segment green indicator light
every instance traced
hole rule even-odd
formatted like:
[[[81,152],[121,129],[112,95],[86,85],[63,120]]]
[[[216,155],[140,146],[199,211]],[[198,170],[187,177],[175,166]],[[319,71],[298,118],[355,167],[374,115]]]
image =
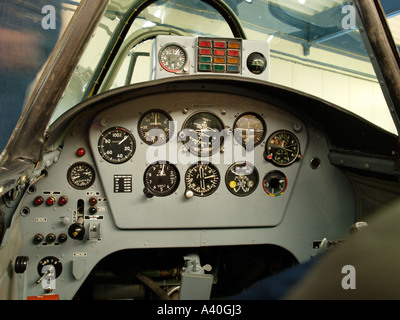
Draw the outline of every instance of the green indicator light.
[[[210,63],[211,61],[211,57],[209,56],[201,56],[199,60],[200,60],[200,62]]]
[[[225,71],[225,65],[214,65],[214,71]]]
[[[199,64],[199,71],[211,71],[211,65],[209,64]]]

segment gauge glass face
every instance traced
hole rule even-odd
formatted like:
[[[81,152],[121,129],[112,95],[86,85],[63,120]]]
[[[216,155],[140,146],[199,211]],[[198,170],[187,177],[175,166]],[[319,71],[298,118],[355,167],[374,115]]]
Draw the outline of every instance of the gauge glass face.
[[[90,165],[86,163],[82,162],[78,162],[78,163],[73,164],[69,169],[67,173],[67,178],[70,185],[76,189],[80,189],[80,190],[89,188],[94,182],[95,180],[95,173],[94,168]]]
[[[159,63],[166,71],[171,72],[177,72],[182,70],[186,64],[187,59],[187,55],[184,49],[178,45],[170,44],[165,46],[160,50],[159,55]]]
[[[191,190],[195,196],[205,197],[210,195],[216,191],[219,185],[220,181],[220,175],[218,170],[213,164],[207,163],[199,163],[191,166],[187,171],[185,177],[186,186],[187,190]]]
[[[166,162],[164,163],[155,163],[148,166],[144,174],[144,181],[145,189],[150,193],[155,196],[160,196],[160,197],[169,195],[176,191],[179,185],[180,177],[178,169],[173,165]]]
[[[172,118],[166,112],[159,110],[152,110],[147,112],[143,115],[139,121],[138,128],[139,135],[142,140],[147,144],[152,145],[161,145],[168,142],[173,129],[172,122]]]
[[[100,154],[105,161],[115,164],[120,164],[125,162],[132,158],[135,151],[136,145],[135,140],[133,136],[127,129],[119,127],[114,127],[106,130],[100,137],[98,143],[98,149]]]
[[[293,133],[286,131],[282,130],[275,133],[271,135],[267,142],[265,149],[265,159],[268,161],[272,161],[275,165],[280,166],[287,166],[291,164],[296,161],[299,157],[300,153],[300,146],[299,142],[297,138]]]
[[[265,122],[259,114],[253,113],[245,113],[237,118],[233,126],[234,132],[234,136],[237,142],[242,145],[246,148],[250,148],[254,147],[258,145],[262,142],[265,137],[266,131],[266,126]]]
[[[267,174],[266,175],[263,180],[263,186],[264,190],[268,195],[273,196],[279,196],[283,194],[286,190],[287,186],[287,179],[285,175],[282,172],[278,171],[274,171]]]
[[[259,181],[259,176],[256,168],[251,163],[245,162],[239,162],[230,166],[227,171],[225,177],[225,182],[228,189],[231,193],[237,196],[247,196],[254,192],[258,185]]]
[[[183,134],[185,145],[193,154],[201,156],[208,156],[220,150],[223,143],[222,134],[224,129],[224,125],[220,119],[215,115],[209,112],[198,112],[189,117],[184,124],[180,136]]]

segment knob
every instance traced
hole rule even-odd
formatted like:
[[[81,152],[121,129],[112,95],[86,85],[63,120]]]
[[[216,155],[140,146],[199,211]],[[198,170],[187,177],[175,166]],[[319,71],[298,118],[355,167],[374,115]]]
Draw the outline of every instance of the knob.
[[[67,241],[68,238],[66,234],[64,233],[60,234],[58,237],[58,241],[59,243],[63,243]]]
[[[19,274],[21,274],[25,272],[27,268],[29,260],[30,259],[26,256],[17,256],[15,260],[14,271]]]
[[[143,191],[146,197],[150,199],[151,197],[152,199],[154,195],[146,188],[144,188]]]
[[[91,206],[89,209],[89,213],[91,214],[95,214],[99,211],[98,210],[97,206]]]
[[[33,242],[37,244],[41,243],[44,239],[44,236],[42,234],[38,233],[36,234],[35,234],[33,238]]]
[[[53,243],[56,239],[56,237],[54,233],[49,233],[46,237],[46,242],[49,243]]]
[[[83,240],[85,233],[85,228],[83,224],[78,222],[76,222],[69,227],[68,232],[69,235],[72,239],[77,240]]]

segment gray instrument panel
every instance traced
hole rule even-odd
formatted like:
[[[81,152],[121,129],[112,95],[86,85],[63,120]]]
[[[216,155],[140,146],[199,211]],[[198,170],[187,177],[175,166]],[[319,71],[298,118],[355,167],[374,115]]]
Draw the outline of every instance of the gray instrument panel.
[[[298,119],[283,111],[261,102],[225,94],[207,93],[206,97],[199,97],[198,93],[185,93],[175,94],[172,99],[170,95],[166,94],[155,97],[146,97],[118,105],[97,115],[90,128],[89,139],[95,163],[116,225],[121,229],[188,228],[241,227],[266,226],[275,226],[281,221],[292,189],[295,183],[299,165],[298,161],[284,167],[279,167],[265,160],[263,155],[266,141],[273,133],[282,130],[293,132],[298,139],[302,153],[307,149],[307,131],[304,124]],[[207,152],[202,158],[190,151],[182,137],[182,128],[186,120],[201,111],[199,123],[210,113],[222,121],[225,128],[225,138],[222,153],[219,147],[210,157]],[[156,196],[149,198],[144,193],[144,173],[150,164],[161,160],[174,164],[179,172],[180,182],[176,191],[167,196],[160,197]],[[167,144],[149,146],[138,137],[138,122],[142,114],[149,110],[163,110],[169,114],[176,127]],[[119,164],[111,163],[102,157],[98,149],[99,140],[103,132],[116,127],[124,128],[132,134],[136,142],[136,150],[129,160]],[[213,164],[219,173],[218,184],[214,193],[204,197],[198,196],[186,197],[187,190],[185,178],[190,166],[200,160]],[[257,112],[265,122],[265,137],[260,145],[254,146],[254,152],[245,154],[244,147],[237,142],[232,131],[236,118],[247,112]],[[234,163],[246,160],[254,165],[259,175],[258,184],[252,193],[244,197],[236,196],[228,190],[225,179],[228,168]],[[287,179],[285,191],[281,196],[270,196],[263,188],[263,177],[276,171],[283,173]],[[116,190],[122,182],[124,179],[127,184],[126,192]],[[245,201],[249,206],[242,206]]]
[[[28,256],[32,265],[25,274],[28,280],[19,293],[24,296],[43,294],[45,287],[37,283],[48,258],[55,258],[64,266],[55,291],[63,299],[70,299],[96,264],[104,257],[115,251],[131,248],[190,247],[242,244],[273,243],[287,248],[301,261],[309,257],[313,240],[326,236],[336,237],[342,234],[353,221],[354,217],[345,213],[353,204],[352,189],[344,175],[327,161],[328,147],[321,133],[291,114],[265,102],[232,94],[209,91],[186,91],[143,96],[116,104],[96,114],[86,113],[75,121],[67,133],[61,153],[47,169],[47,175],[31,186],[20,204],[22,239],[21,255]],[[227,170],[236,162],[243,160],[243,148],[234,137],[233,124],[244,114],[259,115],[266,125],[266,131],[250,159],[257,170],[259,179],[251,193],[239,196],[229,191],[231,179],[226,179]],[[218,117],[223,123],[226,134],[222,149],[208,157],[199,157],[187,150],[179,134],[186,120],[202,111]],[[165,148],[158,149],[145,143],[139,136],[139,119],[150,110],[166,111],[176,126]],[[144,172],[155,160],[164,160],[176,165],[180,179],[177,189],[165,196],[150,196],[144,192]],[[218,187],[208,196],[188,196],[185,177],[188,169],[200,159],[212,162],[219,173]],[[123,128],[129,131],[135,142],[133,155],[124,163],[112,163],[105,159],[99,144],[106,133],[114,128]],[[281,130],[292,133],[298,140],[300,155],[288,166],[279,166],[271,162],[264,153],[268,139]],[[284,188],[272,195],[267,193],[269,187],[263,184],[264,177],[277,172],[283,174],[286,179]],[[79,239],[79,228],[71,231],[71,226],[80,221],[85,227],[85,234]],[[275,189],[282,187],[275,176]],[[121,146],[130,138],[121,137]],[[316,165],[310,165],[310,160],[318,160]],[[128,155],[131,145],[126,144]]]

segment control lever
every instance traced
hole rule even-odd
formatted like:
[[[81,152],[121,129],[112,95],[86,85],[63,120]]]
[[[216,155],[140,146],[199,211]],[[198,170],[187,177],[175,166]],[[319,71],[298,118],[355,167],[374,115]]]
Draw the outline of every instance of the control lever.
[[[71,238],[75,240],[83,240],[85,233],[85,228],[83,224],[84,220],[84,218],[83,217],[79,217],[77,220],[77,222],[71,225],[68,229],[68,233]]]

